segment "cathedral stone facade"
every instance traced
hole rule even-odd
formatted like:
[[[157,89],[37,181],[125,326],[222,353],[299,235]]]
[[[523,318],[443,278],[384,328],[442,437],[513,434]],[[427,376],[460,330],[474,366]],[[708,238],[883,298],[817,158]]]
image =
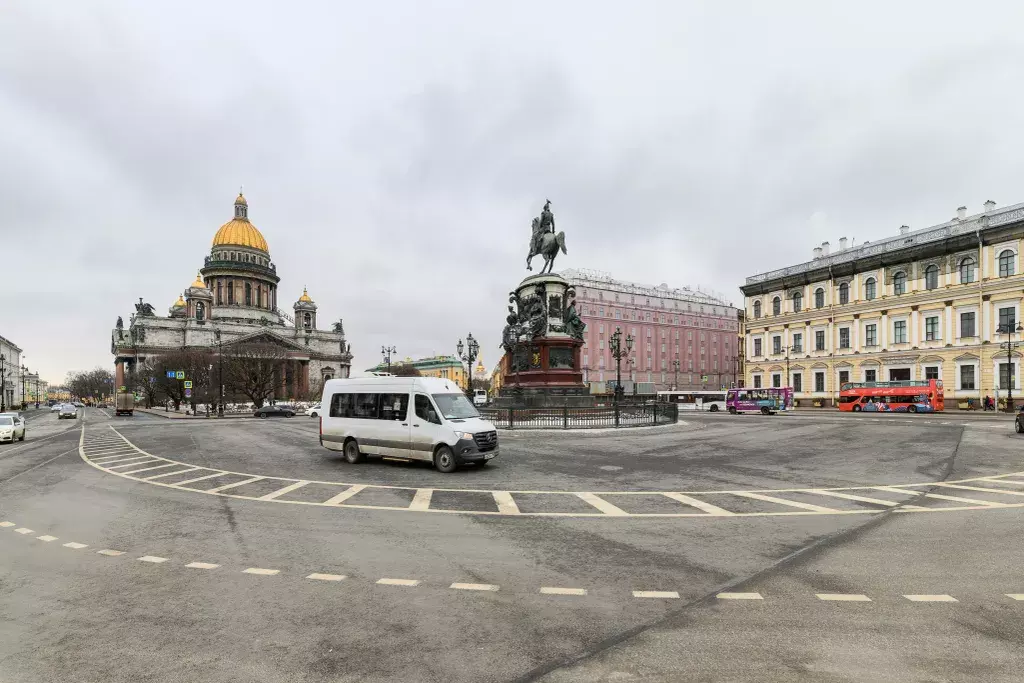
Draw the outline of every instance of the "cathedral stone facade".
[[[292,306],[293,316],[278,308],[278,276],[265,238],[249,220],[247,199],[240,193],[234,202],[234,217],[219,228],[213,240],[211,251],[195,280],[169,309],[167,317],[156,316],[152,306],[140,298],[126,330],[120,317],[111,337],[111,351],[115,358],[116,385],[124,385],[126,371],[130,372],[136,363],[168,353],[191,349],[218,351],[229,354],[233,346],[248,344],[278,347],[274,357],[281,359],[274,400],[284,400],[302,396],[327,379],[348,377],[352,358],[341,320],[334,321],[330,330],[318,329],[318,307],[305,289]]]

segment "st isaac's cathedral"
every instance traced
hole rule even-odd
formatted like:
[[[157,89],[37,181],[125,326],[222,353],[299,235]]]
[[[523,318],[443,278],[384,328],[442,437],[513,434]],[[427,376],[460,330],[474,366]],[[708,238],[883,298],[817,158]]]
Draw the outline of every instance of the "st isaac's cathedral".
[[[247,199],[240,193],[234,203],[234,217],[220,227],[213,239],[211,251],[195,280],[170,308],[167,317],[156,316],[153,306],[139,299],[126,330],[121,317],[112,333],[111,350],[115,357],[116,385],[124,385],[126,369],[130,371],[136,363],[168,353],[190,349],[219,350],[228,355],[233,345],[248,344],[278,347],[274,357],[282,359],[275,399],[285,399],[305,395],[309,390],[327,379],[348,377],[352,358],[341,320],[333,322],[331,331],[318,329],[318,307],[305,289],[292,306],[294,317],[278,308],[278,276],[265,238],[249,220]]]

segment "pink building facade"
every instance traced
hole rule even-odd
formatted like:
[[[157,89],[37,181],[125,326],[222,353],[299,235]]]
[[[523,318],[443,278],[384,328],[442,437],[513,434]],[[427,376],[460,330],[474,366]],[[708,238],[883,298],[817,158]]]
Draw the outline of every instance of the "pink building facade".
[[[722,297],[688,288],[670,288],[666,285],[650,286],[614,280],[608,274],[585,270],[567,270],[561,273],[576,289],[578,314],[587,325],[582,352],[584,382],[616,380],[616,363],[609,346],[610,337],[619,327],[623,338],[631,334],[635,340],[632,352],[622,360],[621,373],[623,381],[653,382],[658,390],[717,389],[735,386],[743,379],[739,363],[739,334],[738,311]]]

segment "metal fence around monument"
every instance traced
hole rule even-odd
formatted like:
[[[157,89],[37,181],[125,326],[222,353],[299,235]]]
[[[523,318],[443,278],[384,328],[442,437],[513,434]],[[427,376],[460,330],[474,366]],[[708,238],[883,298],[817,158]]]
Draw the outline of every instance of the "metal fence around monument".
[[[548,407],[485,407],[480,409],[482,416],[500,429],[585,429],[642,427],[677,423],[678,419],[678,405],[652,402],[641,404],[621,404],[617,406],[593,407],[560,406]]]

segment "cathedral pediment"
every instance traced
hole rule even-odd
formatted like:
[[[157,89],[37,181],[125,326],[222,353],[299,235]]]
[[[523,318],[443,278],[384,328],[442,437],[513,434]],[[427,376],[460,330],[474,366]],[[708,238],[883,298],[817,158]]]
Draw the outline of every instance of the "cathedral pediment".
[[[292,340],[281,336],[269,330],[261,329],[248,334],[233,338],[224,342],[224,346],[227,348],[234,346],[246,344],[252,344],[272,346],[276,346],[288,351],[300,351],[304,353],[308,353],[308,349]]]

